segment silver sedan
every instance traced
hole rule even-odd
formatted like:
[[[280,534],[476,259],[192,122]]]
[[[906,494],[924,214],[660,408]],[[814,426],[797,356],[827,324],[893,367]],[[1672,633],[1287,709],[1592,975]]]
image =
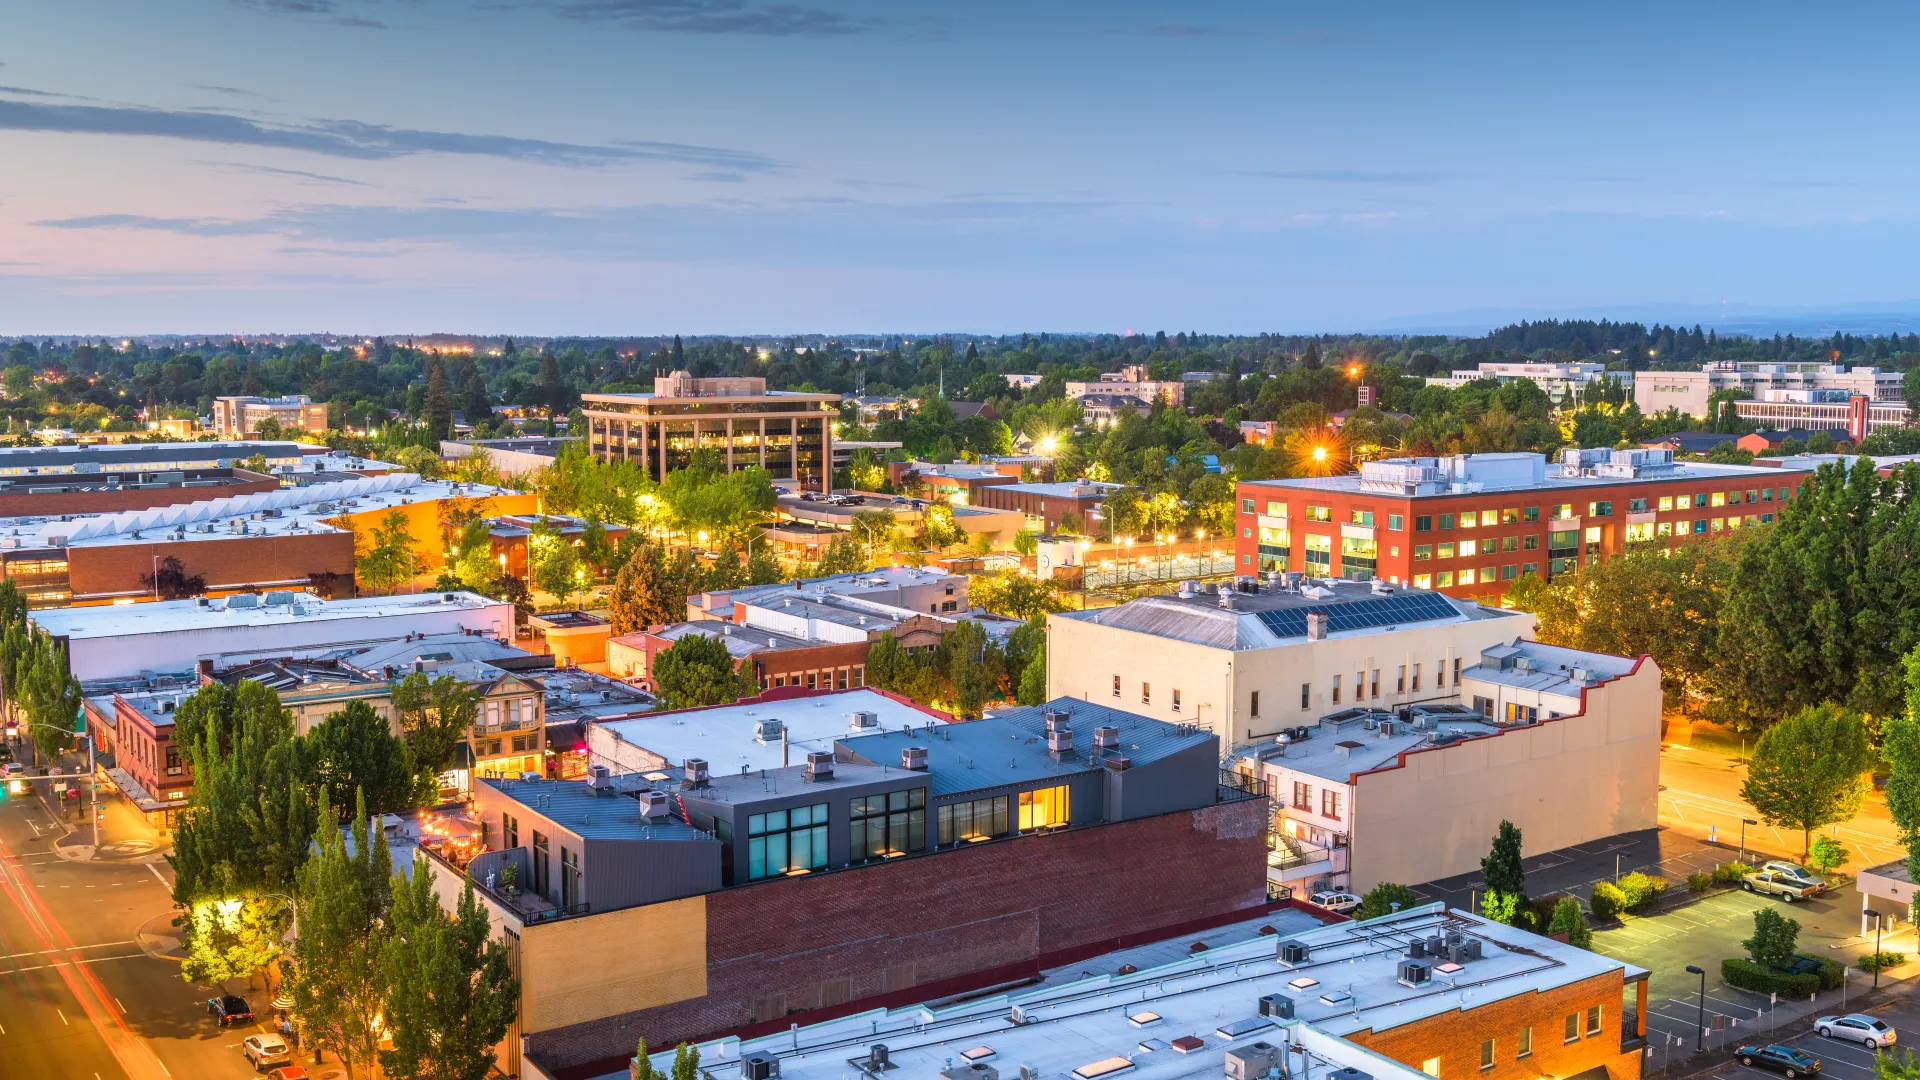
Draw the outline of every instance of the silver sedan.
[[[1876,1017],[1863,1014],[1849,1014],[1841,1016],[1827,1016],[1816,1019],[1815,1030],[1822,1037],[1840,1039],[1861,1043],[1870,1049],[1894,1045],[1897,1041],[1897,1032],[1884,1021]]]

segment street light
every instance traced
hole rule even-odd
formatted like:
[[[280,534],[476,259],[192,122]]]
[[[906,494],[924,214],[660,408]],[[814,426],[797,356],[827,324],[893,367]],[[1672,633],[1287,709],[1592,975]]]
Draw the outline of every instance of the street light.
[[[95,740],[92,732],[62,728],[56,725],[29,722],[22,726],[26,729],[41,728],[63,732],[71,737],[87,739],[89,759],[88,780],[91,806],[90,813],[93,847],[97,850],[99,843],[98,788],[96,771]]]
[[[1741,818],[1740,863],[1745,864],[1746,854],[1744,843],[1744,836],[1747,825],[1759,825],[1758,821],[1754,819]]]
[[[1686,965],[1686,973],[1700,975],[1700,983],[1698,1013],[1698,1028],[1696,1046],[1697,1051],[1704,1050],[1704,1034],[1705,1030],[1704,1011],[1705,971],[1700,967],[1693,965]]]
[[[1881,966],[1881,936],[1884,919],[1883,914],[1876,909],[1869,908],[1865,910],[1865,914],[1872,917],[1874,922],[1876,943],[1874,955],[1873,989],[1877,990],[1879,973]]]

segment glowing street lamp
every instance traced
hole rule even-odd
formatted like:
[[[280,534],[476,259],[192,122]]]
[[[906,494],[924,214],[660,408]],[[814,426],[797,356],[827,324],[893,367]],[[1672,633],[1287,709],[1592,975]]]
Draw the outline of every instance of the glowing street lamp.
[[[1054,453],[1056,444],[1053,436],[1046,436],[1038,443],[1037,448],[1038,452],[1043,455],[1051,455]]]

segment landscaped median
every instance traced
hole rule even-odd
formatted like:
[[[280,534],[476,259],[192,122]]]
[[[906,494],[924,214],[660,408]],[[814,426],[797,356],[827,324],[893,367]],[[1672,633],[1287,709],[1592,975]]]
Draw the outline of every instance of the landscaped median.
[[[1744,958],[1729,958],[1722,961],[1721,976],[1724,983],[1735,988],[1787,998],[1810,998],[1816,991],[1837,989],[1844,979],[1845,967],[1836,961],[1795,953],[1800,924],[1771,908],[1762,908],[1753,912],[1754,936],[1742,942],[1749,955]]]

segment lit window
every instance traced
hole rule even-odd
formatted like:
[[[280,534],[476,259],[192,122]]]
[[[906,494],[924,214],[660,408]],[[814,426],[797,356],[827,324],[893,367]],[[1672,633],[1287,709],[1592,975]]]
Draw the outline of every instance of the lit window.
[[[1141,702],[1144,704],[1150,704],[1151,698],[1150,687],[1150,683],[1143,681],[1141,685]]]
[[[1480,1067],[1483,1071],[1490,1069],[1494,1066],[1495,1041],[1489,1038],[1481,1044]]]
[[[1725,493],[1716,491],[1710,494],[1709,503],[1710,507],[1720,507],[1725,505]]]
[[[1670,496],[1664,496],[1658,499],[1657,509],[1660,511],[1669,511],[1673,509],[1674,499]]]
[[[1602,527],[1598,526],[1590,526],[1585,529],[1585,539],[1588,544],[1599,544],[1601,541],[1602,531]]]
[[[1414,561],[1427,561],[1431,560],[1433,552],[1433,546],[1429,544],[1424,544],[1420,545],[1414,545],[1413,554]]]
[[[1454,573],[1451,571],[1441,571],[1436,574],[1436,587],[1443,588],[1452,587],[1454,583]]]
[[[1478,542],[1470,540],[1460,542],[1458,552],[1461,557],[1471,557],[1478,554]]]
[[[1413,583],[1414,587],[1422,589],[1432,589],[1432,574],[1419,574],[1413,576]]]
[[[1177,712],[1181,711],[1181,692],[1178,688],[1171,691],[1171,706],[1173,711]]]
[[[1465,586],[1476,584],[1476,572],[1472,569],[1464,569],[1458,572],[1458,585]]]
[[[1331,699],[1333,703],[1339,703],[1341,699],[1340,676],[1333,674],[1331,688]]]
[[[1443,543],[1439,545],[1438,557],[1442,559],[1450,559],[1455,557],[1455,545],[1452,543]]]
[[[1518,508],[1505,508],[1500,511],[1501,519],[1501,524],[1514,524],[1519,523],[1520,512]]]
[[[1121,676],[1116,674],[1112,678],[1112,695],[1116,697],[1121,696],[1122,691],[1121,682]]]
[[[1437,1057],[1425,1059],[1421,1067],[1423,1072],[1430,1076],[1439,1077],[1440,1059]]]
[[[1532,1035],[1531,1027],[1519,1029],[1517,1037],[1517,1049],[1516,1058],[1523,1058],[1531,1055],[1532,1051],[1531,1047]]]
[[[1022,831],[1067,823],[1068,819],[1068,788],[1063,786],[1019,792],[1019,827]]]
[[[1480,512],[1480,525],[1490,527],[1499,524],[1499,510],[1484,510]]]

